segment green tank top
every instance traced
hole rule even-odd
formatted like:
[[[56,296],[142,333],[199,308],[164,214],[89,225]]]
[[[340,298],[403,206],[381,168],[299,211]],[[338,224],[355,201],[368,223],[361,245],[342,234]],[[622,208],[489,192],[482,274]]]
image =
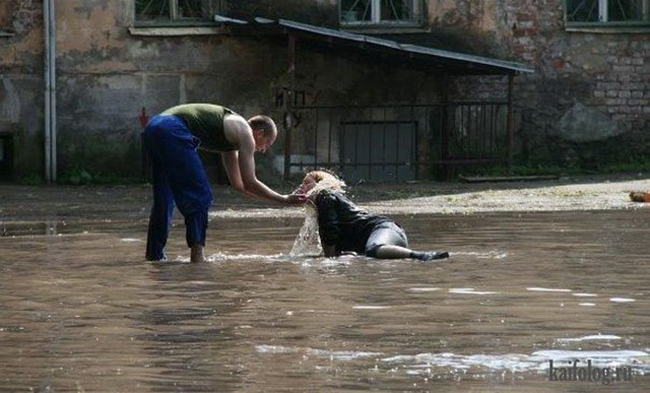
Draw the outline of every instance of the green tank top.
[[[199,148],[211,151],[227,151],[238,150],[233,144],[226,139],[224,129],[224,125],[223,121],[226,114],[236,114],[231,110],[222,106],[211,104],[183,104],[168,109],[161,114],[166,115],[173,115],[183,119],[191,133],[201,141]]]

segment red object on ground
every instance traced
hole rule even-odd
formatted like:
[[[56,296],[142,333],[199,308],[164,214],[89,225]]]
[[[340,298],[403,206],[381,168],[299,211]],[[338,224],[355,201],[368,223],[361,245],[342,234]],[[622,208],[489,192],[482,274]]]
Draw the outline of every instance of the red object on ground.
[[[138,119],[142,128],[144,128],[148,122],[149,120],[149,116],[146,114],[145,107],[142,107],[141,112],[141,113],[138,117]]]
[[[650,192],[630,192],[630,199],[635,202],[650,202]]]

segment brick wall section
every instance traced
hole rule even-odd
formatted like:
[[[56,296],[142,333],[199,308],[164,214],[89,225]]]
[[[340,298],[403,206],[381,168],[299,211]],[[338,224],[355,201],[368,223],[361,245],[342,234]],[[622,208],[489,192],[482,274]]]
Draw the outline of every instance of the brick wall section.
[[[11,0],[16,2],[14,6],[14,18],[13,27],[16,33],[20,34],[35,26],[41,26],[43,23],[43,0]]]
[[[520,75],[515,78],[515,101],[518,119],[517,126],[518,145],[527,144],[533,149],[556,157],[571,149],[566,156],[575,156],[574,152],[587,149],[586,144],[576,144],[570,131],[563,130],[561,119],[578,104],[587,108],[585,124],[594,128],[592,139],[597,144],[600,140],[602,149],[632,149],[635,156],[649,155],[650,147],[650,33],[605,33],[569,32],[565,30],[563,0],[507,0],[496,3],[494,15],[483,14],[482,18],[495,18],[494,30],[478,32],[489,38],[484,40],[493,56],[502,57],[534,66],[537,73]],[[478,85],[475,81],[458,80],[456,86],[459,97],[467,98],[487,96],[490,91],[502,92],[506,82],[485,77]],[[599,135],[598,124],[589,124],[589,114],[604,116],[616,126],[616,136],[610,132]],[[624,156],[623,150],[613,156]],[[542,154],[540,160],[549,159]]]

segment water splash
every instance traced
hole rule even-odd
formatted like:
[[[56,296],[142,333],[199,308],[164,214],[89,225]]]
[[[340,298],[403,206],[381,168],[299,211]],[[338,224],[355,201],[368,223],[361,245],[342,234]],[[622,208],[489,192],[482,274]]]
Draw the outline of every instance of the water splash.
[[[291,251],[289,255],[292,256],[320,255],[322,252],[318,229],[318,221],[316,209],[310,204],[306,204],[305,211],[306,217],[298,235],[295,240]]]
[[[211,262],[227,261],[238,260],[245,260],[254,259],[261,260],[259,259],[270,260],[282,260],[286,259],[286,255],[281,253],[275,254],[266,255],[256,254],[226,254],[220,252],[206,257],[206,261]]]
[[[497,294],[497,292],[487,291],[475,291],[474,288],[451,288],[453,289],[449,289],[449,293],[460,294],[482,295],[486,295]]]
[[[616,335],[600,334],[595,335],[590,335],[574,338],[559,338],[555,341],[562,342],[580,342],[584,341],[605,340],[621,340],[621,337]]]
[[[611,302],[620,303],[628,303],[635,302],[635,299],[629,298],[617,297],[613,297],[609,299]]]
[[[598,297],[598,295],[597,294],[589,293],[573,293],[573,296],[578,297]]]
[[[503,354],[489,355],[485,354],[463,355],[451,353],[423,353],[415,355],[399,355],[380,359],[381,361],[394,365],[400,365],[417,373],[430,374],[434,371],[439,374],[445,369],[458,370],[527,372],[532,371],[542,372],[548,369],[548,360],[560,361],[578,359],[591,359],[595,366],[608,366],[625,365],[633,367],[637,373],[642,375],[648,372],[648,352],[633,350],[588,351],[542,350],[529,354]]]
[[[348,350],[344,351],[328,350],[305,347],[293,347],[269,345],[256,345],[256,351],[261,354],[301,354],[305,356],[313,356],[341,361],[349,361],[362,358],[375,358],[379,363],[375,367],[382,364],[387,364],[393,371],[400,367],[405,369],[407,374],[442,374],[461,371],[466,372],[496,372],[507,371],[515,373],[532,372],[543,372],[549,369],[549,360],[559,361],[581,359],[591,359],[594,366],[614,366],[623,365],[632,367],[638,375],[645,375],[649,370],[649,355],[646,351],[634,350],[604,350],[582,351],[558,350],[542,350],[527,354],[517,353],[495,354],[480,354],[464,355],[446,352],[442,353],[421,353],[413,355],[396,355],[386,357],[385,353],[380,352]]]
[[[528,291],[537,292],[564,292],[564,293],[568,292],[572,292],[572,290],[570,289],[556,288],[533,287],[530,287],[526,288]]]
[[[295,353],[301,353],[308,356],[310,355],[320,357],[330,358],[331,360],[350,361],[358,358],[377,357],[384,354],[377,352],[351,351],[334,351],[318,349],[267,345],[257,345],[256,350],[260,353],[280,354]]]
[[[453,252],[453,256],[458,256],[462,255],[473,256],[479,259],[493,259],[498,260],[506,258],[510,255],[508,252],[497,250],[490,251],[481,252],[473,251],[457,251]]]

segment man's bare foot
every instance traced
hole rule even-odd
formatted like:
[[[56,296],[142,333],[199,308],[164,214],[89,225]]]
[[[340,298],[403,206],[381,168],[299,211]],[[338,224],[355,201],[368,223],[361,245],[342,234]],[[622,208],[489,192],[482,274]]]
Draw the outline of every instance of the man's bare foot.
[[[191,253],[190,260],[192,263],[199,262],[205,262],[205,259],[203,253],[203,246],[198,244],[197,244],[191,247]]]

